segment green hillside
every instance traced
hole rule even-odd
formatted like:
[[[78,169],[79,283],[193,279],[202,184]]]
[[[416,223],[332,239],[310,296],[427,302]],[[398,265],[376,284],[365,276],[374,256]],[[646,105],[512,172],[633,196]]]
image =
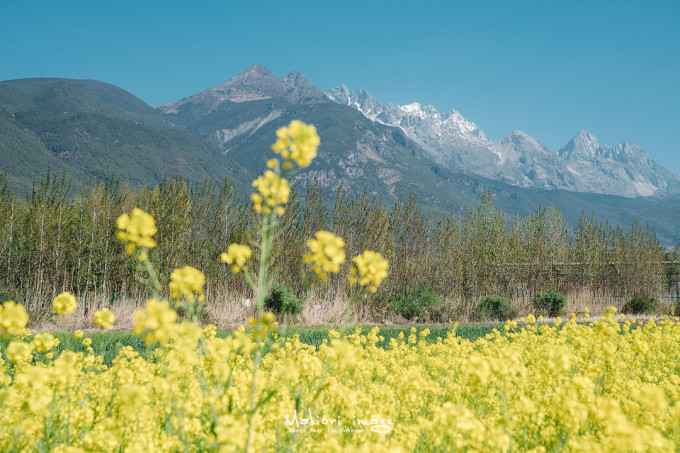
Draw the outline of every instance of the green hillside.
[[[167,125],[163,117],[142,101],[121,89],[101,82],[57,79],[30,79],[0,83],[0,171],[7,172],[9,184],[20,193],[28,191],[34,181],[42,178],[49,167],[54,175],[64,172],[77,184],[85,178],[97,177],[101,174],[108,175],[112,173],[136,186],[140,186],[160,181],[164,176],[177,174],[191,180],[204,180],[211,176],[223,177],[227,174],[239,179],[238,165],[216,152],[199,138],[184,129]]]

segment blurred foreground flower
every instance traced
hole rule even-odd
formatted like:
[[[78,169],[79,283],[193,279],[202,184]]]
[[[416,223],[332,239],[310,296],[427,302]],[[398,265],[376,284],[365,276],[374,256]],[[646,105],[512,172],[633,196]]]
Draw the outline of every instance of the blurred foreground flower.
[[[247,245],[243,245],[234,243],[228,246],[226,253],[222,253],[220,256],[221,261],[228,264],[232,264],[231,269],[232,273],[236,274],[242,270],[247,270],[246,262],[252,255],[252,250]]]
[[[98,311],[94,314],[94,322],[95,326],[101,327],[105,329],[111,329],[114,324],[115,316],[109,309],[105,308]]]
[[[50,333],[40,333],[35,335],[33,339],[32,344],[35,350],[39,352],[47,352],[60,344],[60,341],[52,336]]]
[[[204,301],[203,288],[205,281],[205,275],[199,270],[191,266],[186,266],[174,270],[171,274],[171,281],[169,284],[172,299],[178,299],[183,297],[192,302],[196,301],[196,295],[198,295],[198,301]]]
[[[308,240],[307,244],[311,253],[304,254],[304,261],[308,263],[314,263],[313,270],[322,280],[326,280],[327,276],[326,273],[331,272],[336,273],[340,270],[340,265],[344,263],[346,258],[345,252],[343,248],[345,244],[343,239],[330,232],[321,230],[315,234],[315,238]]]
[[[252,184],[259,192],[251,194],[251,198],[254,204],[253,208],[256,212],[268,214],[273,210],[279,215],[283,215],[286,209],[282,206],[288,202],[290,193],[290,188],[286,179],[278,175],[271,170],[267,170],[264,174],[258,177]]]
[[[73,313],[77,305],[77,301],[75,297],[71,293],[67,292],[61,292],[53,301],[53,308],[55,312],[59,315],[63,315],[67,313]]]
[[[156,234],[157,230],[153,216],[138,208],[134,208],[131,215],[123,214],[117,219],[117,226],[119,229],[117,236],[122,242],[128,242],[126,252],[131,255],[137,247],[154,248],[156,244],[152,237]]]
[[[31,344],[17,341],[12,341],[8,346],[5,352],[8,359],[13,362],[16,363],[28,362],[32,356],[33,347]]]
[[[273,151],[280,155],[285,159],[284,168],[289,168],[293,165],[289,161],[294,161],[301,168],[309,166],[312,160],[316,157],[317,149],[320,144],[320,140],[316,130],[315,126],[306,124],[298,120],[292,120],[288,127],[279,128],[276,133],[278,140],[271,147]]]
[[[368,285],[369,292],[376,292],[383,279],[387,277],[388,261],[381,256],[380,253],[372,251],[366,251],[359,255],[354,257],[352,261],[356,264],[350,271],[350,284],[358,284],[362,286]]]
[[[145,338],[146,345],[154,344],[157,341],[164,345],[175,333],[176,329],[177,312],[172,309],[167,301],[160,301],[153,299],[148,300],[144,310],[137,310],[134,315],[135,323],[132,333],[139,334],[148,332]]]
[[[29,320],[29,317],[24,307],[15,303],[14,301],[6,301],[0,309],[0,325],[7,334],[17,334],[23,332]]]

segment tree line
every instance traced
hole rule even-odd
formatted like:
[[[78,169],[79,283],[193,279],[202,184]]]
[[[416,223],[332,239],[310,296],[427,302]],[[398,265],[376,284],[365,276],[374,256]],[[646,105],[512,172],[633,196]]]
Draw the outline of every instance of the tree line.
[[[377,296],[399,292],[413,285],[427,284],[435,293],[451,297],[478,297],[490,294],[516,298],[551,288],[564,293],[585,289],[594,295],[625,297],[640,293],[657,295],[665,289],[667,270],[662,262],[667,259],[653,229],[636,222],[626,228],[597,220],[585,212],[574,226],[569,227],[556,206],[542,207],[525,217],[507,215],[494,204],[492,193],[482,194],[481,203],[462,214],[437,215],[420,208],[413,196],[402,198],[390,207],[369,193],[350,194],[341,187],[333,194],[327,194],[319,183],[310,183],[298,194],[294,190],[275,243],[273,271],[276,280],[300,296],[331,298],[347,296],[351,291],[345,271],[320,283],[304,262],[305,243],[317,230],[326,229],[345,239],[348,259],[366,249],[378,251],[390,261],[390,274]],[[19,298],[46,301],[61,291],[70,291],[79,296],[96,293],[114,297],[146,297],[147,289],[139,280],[136,267],[116,237],[115,218],[137,206],[154,215],[158,229],[157,246],[150,254],[165,282],[174,268],[190,264],[207,274],[207,295],[250,296],[241,276],[234,276],[218,258],[231,242],[255,243],[255,218],[249,198],[240,195],[232,181],[191,183],[177,177],[138,190],[113,178],[86,183],[73,195],[69,178],[48,175],[24,198],[10,192],[4,176],[0,176],[0,287]]]

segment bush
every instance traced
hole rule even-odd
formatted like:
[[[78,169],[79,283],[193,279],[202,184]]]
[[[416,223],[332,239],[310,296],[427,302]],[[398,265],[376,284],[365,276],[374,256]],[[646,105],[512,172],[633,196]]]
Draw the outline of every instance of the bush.
[[[195,307],[197,320],[199,323],[204,324],[208,323],[210,320],[210,315],[203,303],[198,303]],[[179,304],[174,306],[176,312],[179,320],[188,320],[190,311],[188,307],[184,304]]]
[[[680,298],[679,296],[676,300],[673,310],[673,316],[677,316],[676,317],[680,316]]]
[[[479,306],[479,314],[482,319],[480,320],[495,320],[504,321],[515,318],[517,315],[517,311],[509,305],[508,300],[509,299],[498,296],[485,296],[482,300]]]
[[[265,300],[265,308],[273,312],[278,315],[288,314],[293,315],[299,314],[302,310],[304,305],[302,301],[294,296],[287,288],[284,284],[279,284],[272,289],[271,293]]]
[[[0,290],[0,304],[3,304],[4,302],[11,301],[16,301],[14,302],[20,303],[21,299],[20,299],[18,294],[14,292],[5,290]]]
[[[659,307],[658,301],[652,296],[645,294],[638,294],[625,303],[621,310],[622,313],[631,314],[647,314],[656,312]]]
[[[444,315],[444,310],[442,297],[433,292],[428,285],[424,283],[416,285],[411,285],[404,291],[391,295],[389,300],[390,308],[393,313],[401,316],[409,320],[417,318],[422,321],[441,321]]]
[[[563,295],[550,288],[548,291],[535,294],[532,302],[534,306],[538,311],[546,313],[552,317],[560,316],[567,302],[566,296]]]

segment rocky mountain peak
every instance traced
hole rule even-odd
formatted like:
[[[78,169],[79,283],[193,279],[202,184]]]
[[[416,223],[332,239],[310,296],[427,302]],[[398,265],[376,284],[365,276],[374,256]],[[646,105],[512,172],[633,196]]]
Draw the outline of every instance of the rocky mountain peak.
[[[191,105],[203,113],[212,111],[225,101],[239,103],[273,98],[285,100],[292,103],[325,101],[324,93],[301,73],[297,71],[292,71],[279,79],[270,70],[258,63],[254,63],[243,71],[219,85],[173,103],[160,105],[157,109],[164,113],[175,114],[185,105]]]
[[[270,77],[274,75],[269,69],[262,65],[258,63],[254,63],[231,79],[236,78],[245,75],[251,75],[249,76],[257,75],[261,75]]]
[[[259,95],[262,97],[266,97],[280,94],[286,90],[286,86],[267,68],[257,63],[255,63],[236,75],[215,88],[215,90],[231,93],[238,95],[245,94]]]
[[[500,143],[508,143],[510,142],[517,143],[536,142],[537,140],[530,136],[525,132],[521,130],[513,130],[500,140]]]
[[[602,153],[602,149],[596,137],[586,129],[582,129],[578,134],[567,143],[558,153],[563,159],[574,161],[584,160],[586,161],[591,160]]]
[[[324,95],[323,91],[315,85],[300,72],[295,70],[280,78],[281,82],[293,90],[297,90],[309,96],[316,97],[323,97]]]
[[[638,146],[627,141],[624,141],[615,146],[613,149],[608,150],[608,157],[620,162],[638,165],[647,164],[650,159],[644,150]]]
[[[508,150],[512,149],[519,160],[521,156],[555,154],[547,148],[537,139],[529,135],[525,131],[517,130],[513,130],[500,140],[494,148],[502,156],[508,155]],[[551,160],[550,165],[552,166],[556,165],[551,156],[549,159]],[[557,158],[556,154],[554,157]]]
[[[341,85],[335,88],[328,90],[324,92],[327,98],[334,102],[345,105],[351,105],[352,92],[343,84]]]

